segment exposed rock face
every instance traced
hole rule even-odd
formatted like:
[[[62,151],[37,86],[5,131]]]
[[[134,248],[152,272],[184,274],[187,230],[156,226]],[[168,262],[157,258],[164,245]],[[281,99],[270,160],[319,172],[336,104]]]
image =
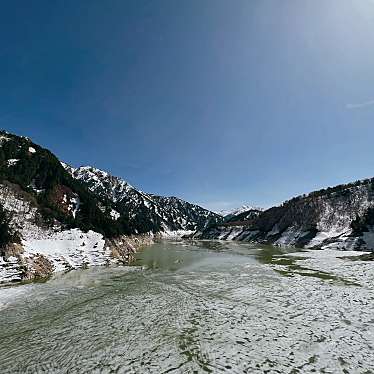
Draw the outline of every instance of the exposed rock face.
[[[42,255],[35,255],[35,256],[27,258],[26,259],[24,267],[24,271],[22,275],[22,279],[28,279],[28,280],[36,278],[45,278],[51,275],[54,271],[54,267],[52,263],[46,256]],[[22,257],[21,260],[22,262]]]
[[[374,179],[369,179],[346,185],[342,185],[295,198],[286,202],[280,206],[269,209],[248,221],[242,221],[240,217],[232,218],[229,223],[210,228],[194,235],[199,238],[246,241],[284,246],[292,246],[312,248],[335,248],[345,250],[374,250]]]
[[[21,256],[24,252],[24,250],[23,246],[19,243],[8,243],[3,249],[5,258],[12,257],[17,257]]]
[[[130,264],[134,259],[134,255],[138,250],[147,245],[151,245],[153,242],[153,237],[148,235],[142,235],[138,236],[134,236],[128,237],[124,236],[119,238],[111,239],[106,239],[105,246],[109,247],[113,258],[124,264]]]
[[[58,185],[53,187],[50,194],[49,198],[54,204],[58,206],[60,211],[67,216],[72,216],[74,219],[79,209],[80,203],[79,194],[75,193],[68,187],[62,185]]]

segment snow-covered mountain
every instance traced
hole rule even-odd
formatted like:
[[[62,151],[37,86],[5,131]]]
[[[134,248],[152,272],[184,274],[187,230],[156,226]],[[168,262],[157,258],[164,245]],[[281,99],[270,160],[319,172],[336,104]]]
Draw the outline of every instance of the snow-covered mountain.
[[[262,210],[261,208],[255,207],[251,205],[242,205],[241,207],[230,209],[223,210],[217,211],[217,215],[218,214],[224,217],[237,215],[238,214],[251,210]]]
[[[164,233],[167,235],[174,231],[192,231],[203,229],[208,223],[217,223],[222,220],[220,216],[197,205],[189,203],[176,197],[166,197],[145,193],[134,187],[122,179],[111,175],[106,172],[93,167],[87,166],[76,168],[63,164],[66,170],[77,180],[82,182],[96,195],[100,198],[104,198],[108,199],[114,203],[114,214],[117,214],[117,218],[124,217],[134,229],[142,222],[150,227],[150,231]]]
[[[217,223],[223,218],[198,206],[173,197],[169,198],[146,194],[130,185],[122,179],[114,177],[103,171],[90,167],[72,168],[62,163],[48,150],[41,147],[25,137],[20,137],[0,130],[0,283],[14,281],[48,275],[55,271],[66,271],[77,268],[115,263],[129,263],[137,246],[150,242],[155,235],[171,235],[180,232],[202,229],[211,223]]]
[[[243,220],[253,216],[254,214],[258,214],[264,210],[261,208],[250,205],[242,205],[241,207],[229,210],[222,210],[218,212],[217,213],[222,216],[223,216],[225,221],[228,221],[235,217],[239,215],[242,215]],[[243,213],[247,213],[248,214],[243,214]]]
[[[283,246],[292,246],[312,248],[336,248],[344,250],[374,250],[374,178],[312,192],[307,195],[299,196],[285,202],[281,206],[273,207],[247,219],[243,219],[243,213],[236,215],[224,224],[209,228],[194,236],[198,238],[245,241]]]

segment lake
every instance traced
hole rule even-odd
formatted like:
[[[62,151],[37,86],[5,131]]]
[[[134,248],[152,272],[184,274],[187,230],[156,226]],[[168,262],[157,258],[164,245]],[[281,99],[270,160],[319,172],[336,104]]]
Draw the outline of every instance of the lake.
[[[374,373],[374,264],[340,256],[353,254],[334,251],[304,251],[230,242],[206,241],[195,242],[179,241],[164,241],[148,247],[138,253],[136,262],[130,267],[101,267],[58,274],[47,281],[0,288],[0,373],[268,373]]]

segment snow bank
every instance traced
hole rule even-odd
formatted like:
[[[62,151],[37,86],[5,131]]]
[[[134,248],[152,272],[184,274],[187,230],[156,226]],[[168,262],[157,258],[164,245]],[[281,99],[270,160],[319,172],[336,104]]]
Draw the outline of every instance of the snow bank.
[[[10,167],[16,165],[19,161],[19,159],[8,159],[7,162],[7,166]]]
[[[163,239],[176,239],[181,238],[184,236],[188,236],[193,234],[195,232],[191,230],[178,230],[172,231],[164,229],[166,230],[164,231],[159,233],[159,236]]]
[[[308,250],[304,252],[290,253],[286,255],[289,257],[297,257],[296,264],[308,269],[316,271],[322,271],[358,284],[364,286],[372,287],[374,276],[374,267],[372,261],[363,261],[359,260],[359,256],[371,253],[372,252],[343,251],[332,249],[326,249],[322,250]],[[352,260],[352,258],[356,258],[356,260]]]
[[[24,257],[29,258],[38,255],[44,255],[52,264],[55,271],[64,271],[84,267],[104,265],[112,262],[111,253],[110,249],[105,247],[105,240],[101,234],[91,231],[85,233],[78,229],[72,229],[51,234],[45,238],[23,240],[22,244],[25,250]]]

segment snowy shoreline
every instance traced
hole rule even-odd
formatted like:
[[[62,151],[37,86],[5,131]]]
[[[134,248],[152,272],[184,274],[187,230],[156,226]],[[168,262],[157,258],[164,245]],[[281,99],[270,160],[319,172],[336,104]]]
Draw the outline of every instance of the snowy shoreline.
[[[334,249],[343,251],[374,252],[374,227],[369,227],[368,231],[364,232],[360,235],[354,236],[352,230],[348,227],[333,227],[320,230],[313,236],[307,231],[297,227],[291,227],[281,233],[278,232],[276,227],[266,235],[258,230],[255,230],[243,225],[235,226],[218,226],[210,229],[204,232],[196,232],[190,238],[201,239],[246,242],[257,244],[267,244],[282,247],[296,247],[308,249],[319,249],[323,250],[330,249]],[[304,237],[303,246],[298,245]]]
[[[8,256],[0,256],[0,284],[11,284],[17,282],[31,280],[37,278],[44,278],[58,272],[67,272],[71,270],[86,268],[97,266],[106,266],[114,264],[128,264],[132,261],[134,254],[143,246],[153,244],[153,236],[149,235],[141,235],[128,237],[124,236],[114,239],[106,239],[100,234],[93,231],[84,232],[78,229],[60,231],[47,233],[42,237],[23,239],[21,244],[14,245],[17,249],[17,253],[13,253]]]
[[[55,273],[98,266],[127,265],[133,261],[135,253],[145,246],[153,244],[157,240],[174,240],[181,239],[185,235],[194,233],[186,230],[168,231],[155,234],[150,233],[141,235],[123,236],[111,239],[104,238],[102,234],[92,231],[84,232],[77,228],[68,230],[51,229],[47,230],[28,231],[26,238],[22,239],[21,244],[14,244],[9,247],[10,256],[0,256],[0,286],[15,284],[19,282],[42,278],[46,278]]]

